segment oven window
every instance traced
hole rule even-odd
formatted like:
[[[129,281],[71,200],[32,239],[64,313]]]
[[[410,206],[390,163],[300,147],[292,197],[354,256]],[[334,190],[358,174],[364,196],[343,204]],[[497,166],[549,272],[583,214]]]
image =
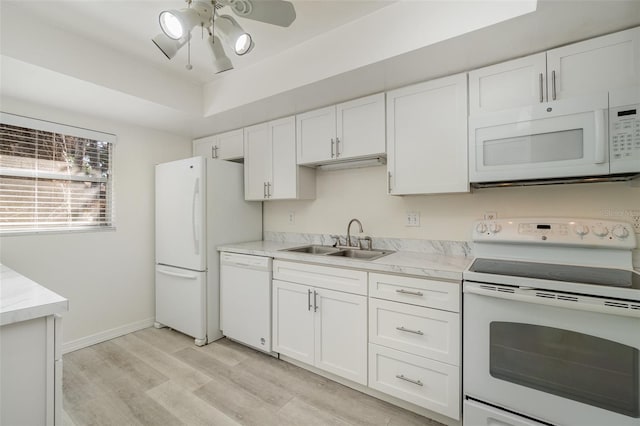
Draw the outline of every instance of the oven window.
[[[639,349],[612,341],[576,332],[555,328],[512,322],[491,322],[490,327],[490,375],[496,378],[636,418],[640,417],[639,368]]]

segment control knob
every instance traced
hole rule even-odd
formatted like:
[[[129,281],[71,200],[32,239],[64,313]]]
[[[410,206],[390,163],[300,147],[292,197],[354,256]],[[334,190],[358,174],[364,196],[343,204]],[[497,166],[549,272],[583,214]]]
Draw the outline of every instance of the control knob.
[[[595,224],[592,229],[594,234],[599,237],[603,237],[607,235],[609,233],[609,229],[605,226],[601,224]]]
[[[500,225],[496,223],[493,223],[489,225],[489,231],[494,234],[500,232],[501,228],[501,226]]]
[[[616,225],[612,230],[612,234],[616,237],[620,239],[623,239],[629,236],[629,232],[627,228],[622,225]]]
[[[476,225],[476,231],[481,234],[483,234],[488,231],[486,230],[488,229],[486,224],[482,222],[481,222]]]
[[[583,236],[589,233],[589,227],[583,224],[576,224],[574,228],[576,234],[580,236]]]

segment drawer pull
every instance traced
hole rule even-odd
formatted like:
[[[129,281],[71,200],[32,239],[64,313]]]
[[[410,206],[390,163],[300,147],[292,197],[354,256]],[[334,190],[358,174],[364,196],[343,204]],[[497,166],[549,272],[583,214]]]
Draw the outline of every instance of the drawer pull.
[[[400,331],[416,334],[419,335],[424,335],[423,331],[417,330],[408,329],[402,326],[400,326],[395,328]]]
[[[397,289],[396,292],[398,293],[412,295],[419,296],[423,296],[423,293],[419,291],[412,291],[401,289]]]
[[[419,380],[415,380],[408,378],[401,374],[400,375],[396,375],[396,378],[406,381],[419,386],[424,386],[424,384]]]

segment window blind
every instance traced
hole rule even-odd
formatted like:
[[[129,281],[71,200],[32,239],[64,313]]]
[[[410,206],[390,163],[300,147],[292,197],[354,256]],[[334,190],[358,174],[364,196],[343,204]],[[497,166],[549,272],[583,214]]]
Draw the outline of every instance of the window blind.
[[[0,230],[2,234],[49,231],[100,229],[113,227],[112,155],[115,136],[99,132],[4,113],[0,113]]]

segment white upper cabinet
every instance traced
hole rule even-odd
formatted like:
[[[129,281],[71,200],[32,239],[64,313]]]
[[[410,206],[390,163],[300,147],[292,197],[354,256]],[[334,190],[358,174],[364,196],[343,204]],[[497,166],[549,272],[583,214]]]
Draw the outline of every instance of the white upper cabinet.
[[[468,192],[467,147],[467,74],[456,75],[398,89],[387,93],[388,192],[393,195]]]
[[[293,116],[244,128],[245,158],[244,162],[245,180],[245,200],[304,199],[311,199],[315,197],[315,170],[297,166],[296,161],[296,122]]]
[[[475,70],[469,73],[470,116],[542,103],[605,92],[614,89],[640,85],[640,27],[553,49],[548,51]]]
[[[640,85],[640,27],[553,49],[547,52],[547,74],[550,82],[547,87],[549,100],[562,99],[626,87]]]
[[[301,114],[296,115],[297,130],[298,164],[305,164],[310,165],[335,161],[385,154],[385,97],[384,92],[351,101]]]
[[[470,115],[532,105],[546,100],[546,57],[545,52],[509,61],[469,72],[469,93]]]
[[[244,143],[243,129],[239,129],[228,132],[193,140],[193,154],[204,156],[210,158],[226,160],[235,160],[242,159],[244,155]]]

